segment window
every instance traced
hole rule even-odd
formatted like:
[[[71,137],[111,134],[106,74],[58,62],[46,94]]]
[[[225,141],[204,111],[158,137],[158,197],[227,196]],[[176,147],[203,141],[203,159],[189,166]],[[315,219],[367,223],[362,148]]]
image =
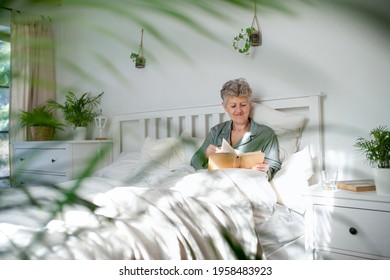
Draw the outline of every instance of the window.
[[[9,97],[10,75],[10,42],[5,40],[4,36],[2,36],[0,42],[0,188],[9,188],[9,178],[10,174],[9,161]]]

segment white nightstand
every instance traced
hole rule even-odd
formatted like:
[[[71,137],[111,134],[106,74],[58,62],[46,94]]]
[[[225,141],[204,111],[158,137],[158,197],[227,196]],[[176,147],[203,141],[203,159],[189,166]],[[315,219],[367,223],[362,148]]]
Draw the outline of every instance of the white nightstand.
[[[12,148],[11,165],[12,186],[19,185],[24,185],[29,186],[54,184],[71,180],[78,178],[82,175],[89,163],[95,159],[95,165],[92,172],[107,165],[112,162],[112,140],[106,140],[102,141],[94,140],[88,140],[84,141],[35,141],[15,142],[11,143]]]
[[[375,191],[361,192],[356,192],[344,190],[339,190],[335,192],[323,191],[321,186],[317,185],[312,187],[305,195],[306,201],[306,212],[305,216],[306,224],[306,251],[309,259],[390,259],[390,196],[378,196]]]

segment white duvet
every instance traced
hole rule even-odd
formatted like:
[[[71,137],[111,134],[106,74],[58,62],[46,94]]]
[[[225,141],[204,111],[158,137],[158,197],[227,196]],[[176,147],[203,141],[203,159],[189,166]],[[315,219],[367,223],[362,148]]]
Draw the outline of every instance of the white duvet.
[[[266,256],[262,249],[272,248],[285,242],[283,234],[270,237],[271,231],[278,230],[273,225],[281,226],[283,219],[275,218],[276,195],[263,173],[251,170],[239,169],[228,169],[209,172],[186,172],[172,173],[153,180],[167,182],[163,186],[157,187],[126,186],[113,179],[97,177],[89,177],[84,180],[78,194],[87,201],[91,201],[99,207],[92,212],[79,206],[65,208],[62,213],[51,217],[49,212],[31,207],[11,209],[0,212],[0,259],[182,259],[253,259]],[[32,193],[37,197],[57,199],[54,192],[45,188],[35,188]],[[67,182],[62,188],[70,188],[74,182]],[[296,236],[287,236],[290,240]]]

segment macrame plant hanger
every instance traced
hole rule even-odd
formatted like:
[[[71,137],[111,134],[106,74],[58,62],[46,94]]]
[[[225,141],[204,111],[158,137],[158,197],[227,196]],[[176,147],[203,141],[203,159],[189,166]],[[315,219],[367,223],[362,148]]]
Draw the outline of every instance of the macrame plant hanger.
[[[143,50],[143,39],[144,29],[142,29],[141,32],[141,42],[139,48],[138,53],[132,52],[130,56],[130,60],[131,58],[135,63],[135,67],[138,68],[144,68],[146,63],[146,58],[144,57]]]
[[[262,45],[262,33],[261,33],[257,17],[257,2],[258,1],[254,0],[254,15],[251,27],[252,27],[252,30],[250,36],[250,45],[253,46],[258,46]]]
[[[146,59],[145,59],[143,51],[143,40],[144,30],[142,27],[141,34],[141,41],[139,49],[138,56],[136,60],[136,68],[144,68],[145,66]]]

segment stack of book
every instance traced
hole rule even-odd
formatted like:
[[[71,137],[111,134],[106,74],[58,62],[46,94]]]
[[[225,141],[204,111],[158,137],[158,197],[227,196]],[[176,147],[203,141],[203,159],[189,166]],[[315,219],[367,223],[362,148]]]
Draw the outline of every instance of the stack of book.
[[[343,189],[357,192],[368,191],[375,191],[375,185],[373,180],[351,180],[349,181],[339,181],[338,183],[338,187],[341,189]]]

